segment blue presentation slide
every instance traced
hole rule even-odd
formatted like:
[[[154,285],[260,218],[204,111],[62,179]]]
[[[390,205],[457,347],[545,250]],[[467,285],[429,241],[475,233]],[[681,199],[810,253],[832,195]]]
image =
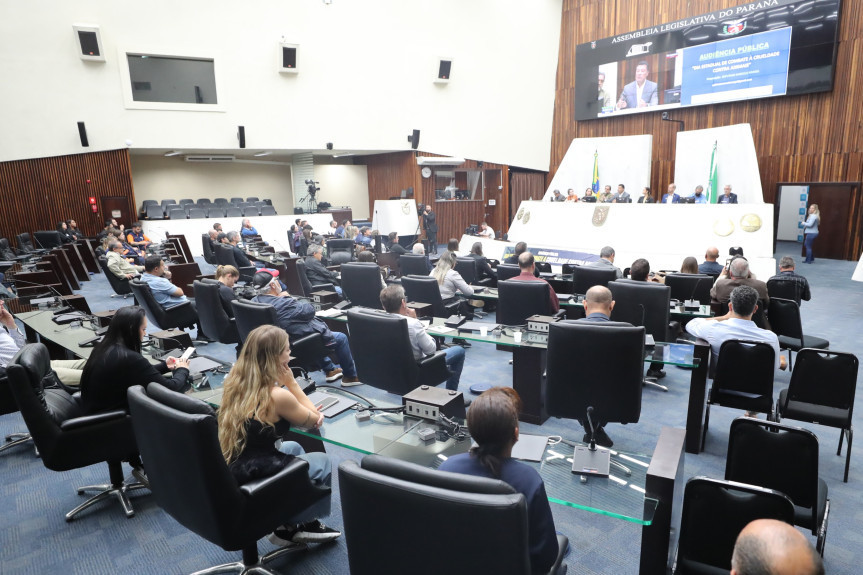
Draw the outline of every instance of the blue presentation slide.
[[[682,49],[681,105],[686,106],[782,95],[786,94],[792,28],[779,29]]]

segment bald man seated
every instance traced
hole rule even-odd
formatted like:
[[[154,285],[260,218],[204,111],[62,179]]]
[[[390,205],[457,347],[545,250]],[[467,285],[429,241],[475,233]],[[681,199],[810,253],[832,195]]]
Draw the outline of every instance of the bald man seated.
[[[751,522],[743,529],[737,538],[732,558],[730,575],[824,575],[824,569],[821,558],[809,542],[806,536],[789,524],[771,519],[760,519]]]

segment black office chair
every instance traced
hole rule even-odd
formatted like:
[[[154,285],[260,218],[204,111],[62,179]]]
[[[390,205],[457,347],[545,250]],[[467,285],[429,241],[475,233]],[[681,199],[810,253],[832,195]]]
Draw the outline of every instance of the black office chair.
[[[251,283],[252,279],[256,272],[255,266],[239,266],[234,256],[234,246],[226,244],[219,244],[213,247],[216,259],[218,265],[231,265],[238,269],[241,280]]]
[[[87,491],[97,491],[95,495],[65,515],[67,521],[73,520],[78,513],[102,500],[117,497],[128,518],[135,514],[127,496],[128,492],[144,488],[143,483],[123,481],[122,460],[137,459],[137,450],[129,414],[122,410],[114,410],[90,415],[86,415],[79,399],[58,388],[45,389],[42,383],[51,371],[49,351],[42,343],[25,345],[15,356],[7,367],[7,372],[10,388],[45,467],[53,471],[66,471],[85,467],[106,461],[109,469],[110,484],[81,487],[77,489],[79,495]]]
[[[535,262],[535,270],[540,273],[551,273],[552,271],[551,264],[547,262]]]
[[[202,234],[202,248],[203,256],[207,264],[217,265],[217,262],[215,254],[212,243],[209,238],[209,234]]]
[[[696,300],[702,305],[709,305],[711,301],[710,291],[713,284],[713,279],[711,276],[702,274],[688,274],[670,273],[665,276],[665,285],[670,288],[670,297],[682,303],[687,300],[691,299]]]
[[[795,507],[795,525],[809,529],[817,538],[815,549],[823,556],[829,516],[830,505],[827,483],[819,477],[819,451],[818,438],[812,432],[802,428],[742,417],[735,419],[731,425],[726,463],[725,479],[772,489],[781,492],[790,498]]]
[[[171,220],[184,219],[188,219],[188,212],[185,210],[174,206],[174,209],[169,209],[167,212],[167,218]]]
[[[31,254],[37,252],[33,245],[30,233],[28,232],[16,235],[16,240],[18,247],[19,251],[24,254]]]
[[[333,265],[340,265],[349,262],[354,261],[354,242],[349,239],[332,239],[327,242],[327,253],[329,261]],[[307,255],[303,253],[302,256]]]
[[[155,300],[150,287],[146,282],[134,279],[129,281],[129,285],[138,304],[144,309],[149,321],[162,329],[168,329],[175,328],[182,329],[194,327],[199,320],[195,309],[189,300],[168,308],[164,308]]]
[[[193,284],[201,330],[209,338],[227,344],[240,342],[235,320],[227,315],[222,304],[219,292],[219,286],[195,280]]]
[[[858,358],[850,353],[809,349],[803,349],[798,352],[798,360],[792,372],[790,383],[787,389],[781,391],[777,405],[777,421],[784,418],[807,422],[841,429],[837,453],[840,457],[843,441],[846,436],[848,443],[843,481],[847,483],[849,473],[853,432],[852,421],[859,363]]]
[[[302,258],[297,260],[296,264],[297,271],[304,293],[302,294],[304,297],[311,298],[313,292],[322,291],[326,291],[335,292],[334,283],[312,284],[307,275],[305,263]]]
[[[755,519],[774,519],[794,524],[794,505],[786,495],[770,489],[739,483],[697,476],[687,481],[684,493],[675,575],[710,574],[726,573],[730,570],[732,554],[737,537],[744,527]]]
[[[795,301],[798,305],[801,305],[803,290],[800,283],[793,281],[778,280],[771,278],[766,281],[769,299],[778,298]]]
[[[545,282],[535,281],[506,280],[498,282],[498,298],[497,321],[506,326],[524,326],[528,317],[535,315],[551,316],[555,313],[551,306],[549,294],[552,288]],[[556,314],[561,316],[566,312],[561,311]]]
[[[284,524],[292,522],[293,517],[313,506],[316,510],[329,505],[330,489],[312,485],[308,475],[308,463],[296,457],[283,469],[273,476],[238,485],[223,457],[219,443],[216,416],[210,408],[202,402],[168,390],[157,384],[150,384],[146,390],[139,386],[130,389],[128,395],[135,435],[139,440],[141,453],[147,464],[147,473],[153,494],[160,507],[186,528],[228,551],[242,551],[242,561],[211,568],[200,573],[233,571],[244,573],[271,573],[262,564],[297,550],[305,549],[306,545],[283,547],[260,558],[256,541]]]
[[[49,249],[62,246],[63,242],[60,233],[55,230],[51,230],[49,231],[37,231],[33,233],[33,238],[37,247],[44,249]]]
[[[578,266],[572,269],[573,279],[573,292],[576,294],[585,294],[589,288],[596,285],[600,285],[608,287],[609,283],[615,281],[617,277],[615,269],[608,269],[594,268],[587,266]]]
[[[381,279],[380,268],[376,263],[368,262],[349,262],[341,265],[341,285],[345,299],[349,300],[351,304],[374,309],[382,309],[379,296],[381,291]]]
[[[412,275],[410,276],[402,276],[401,280],[406,296],[407,302],[418,302],[432,305],[432,317],[446,318],[458,313],[461,303],[459,300],[444,304],[440,292],[440,288],[435,278],[427,275]]]
[[[380,541],[387,541],[387,562],[392,565],[411,566],[405,570],[416,575],[436,574],[460,575],[487,573],[498,575],[527,575],[532,573],[529,554],[527,506],[523,496],[501,480],[437,471],[415,464],[370,454],[359,463],[350,459],[341,463],[338,471],[341,503],[350,571],[354,573],[376,573],[381,571]],[[436,561],[423,560],[417,557],[416,534],[404,527],[404,516],[422,517],[424,528],[447,535],[446,554],[448,560]],[[568,545],[567,537],[558,534],[559,551],[557,560],[549,573],[561,575],[567,572],[562,560]],[[501,545],[500,533],[507,533],[507,545]]]
[[[207,217],[207,213],[203,208],[194,207],[188,210],[189,219],[203,219]]]
[[[362,382],[398,395],[403,395],[422,385],[435,386],[447,380],[450,374],[446,366],[445,352],[438,351],[419,360],[414,359],[406,318],[402,316],[387,313],[383,311],[352,309],[348,311],[348,329],[351,335],[350,340],[351,354],[355,359],[358,376]]]
[[[423,254],[403,254],[399,259],[400,276],[416,275],[421,276],[426,276],[430,271],[427,262],[427,257]]]
[[[242,213],[243,217],[256,217],[260,215],[260,211],[255,205],[249,205],[242,208]]]
[[[518,265],[510,264],[502,264],[497,265],[496,271],[498,276],[498,282],[505,281],[511,279],[520,275],[521,271]]]
[[[206,212],[207,218],[221,218],[225,217],[225,206],[217,205],[213,207],[207,207]]]
[[[600,323],[566,320],[549,325],[548,355],[545,405],[549,415],[579,420],[588,432],[587,407],[593,407],[592,419],[596,427],[612,422],[626,424],[639,422],[642,400],[642,380],[644,356],[644,328],[617,323]],[[614,361],[608,362],[595,361],[597,349],[614,349]],[[613,460],[618,467],[624,467]]]
[[[19,411],[17,404],[11,390],[8,379],[4,374],[0,379],[0,416]],[[0,446],[0,453],[15,446],[23,444],[32,440],[31,434],[23,432],[16,432],[8,435],[4,438],[6,443]]]
[[[659,284],[625,279],[611,281],[608,285],[615,302],[611,317],[613,321],[625,322],[637,326],[641,325],[645,327],[646,333],[652,336],[656,342],[675,342],[679,329],[679,322],[670,322],[670,287]],[[645,378],[644,383],[658,388],[664,391],[668,391],[667,386],[660,384],[652,378]],[[656,369],[661,369],[661,364],[655,364],[650,367]]]
[[[705,442],[708,429],[711,405],[715,405],[737,409],[741,409],[756,413],[766,413],[768,421],[773,419],[773,388],[775,364],[775,356],[773,346],[764,342],[737,340],[727,340],[722,344],[718,358],[711,358],[713,378],[713,382],[708,397],[704,422],[703,435]]]
[[[107,259],[104,257],[99,257],[98,260],[100,267],[112,288],[115,293],[109,297],[122,297],[125,299],[133,293],[130,287],[130,280],[117,277],[114,273],[110,271],[107,265]]]
[[[828,349],[830,344],[828,340],[819,337],[803,334],[802,325],[798,304],[791,300],[770,297],[769,305],[770,329],[778,336],[780,349],[788,350],[789,368],[793,367],[792,362],[792,353],[804,348],[823,349]]]
[[[231,304],[233,309],[240,342],[244,343],[250,332],[261,325],[278,325],[275,309],[272,305],[244,300],[233,300]],[[322,335],[318,333],[296,339],[291,339],[291,353],[293,357],[288,366],[300,368],[307,372],[316,371],[321,369],[320,363],[322,358],[330,353],[324,344]]]

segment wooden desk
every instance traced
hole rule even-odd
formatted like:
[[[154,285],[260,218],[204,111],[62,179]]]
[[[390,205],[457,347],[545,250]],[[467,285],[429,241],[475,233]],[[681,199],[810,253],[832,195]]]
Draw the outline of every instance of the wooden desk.
[[[66,253],[72,270],[79,282],[89,281],[89,275],[78,250],[78,246],[73,243],[63,244],[62,248]]]
[[[201,271],[197,263],[182,263],[180,264],[172,264],[169,269],[171,273],[171,277],[170,281],[175,285],[181,288],[187,297],[194,297],[194,293],[191,287],[191,285],[196,277],[201,275]]]

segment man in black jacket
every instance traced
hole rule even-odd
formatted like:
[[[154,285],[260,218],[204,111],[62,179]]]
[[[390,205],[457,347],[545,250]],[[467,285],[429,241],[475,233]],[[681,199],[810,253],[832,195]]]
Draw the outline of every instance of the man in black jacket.
[[[436,237],[438,229],[436,222],[436,216],[430,205],[426,204],[423,211],[423,219],[424,227],[429,245],[429,253],[437,254],[437,244]]]
[[[388,250],[392,253],[394,253],[400,256],[408,252],[404,247],[399,244],[399,238],[397,232],[392,232],[388,234],[389,244]]]
[[[227,234],[227,242],[232,246],[234,258],[239,267],[255,267],[253,263],[249,259],[245,253],[238,245],[240,238],[240,234],[235,231],[229,231]]]
[[[322,262],[323,254],[323,247],[318,244],[313,244],[309,246],[305,260],[305,265],[306,275],[309,281],[313,286],[319,284],[332,283],[337,293],[341,296],[342,291],[336,274],[327,269]]]

